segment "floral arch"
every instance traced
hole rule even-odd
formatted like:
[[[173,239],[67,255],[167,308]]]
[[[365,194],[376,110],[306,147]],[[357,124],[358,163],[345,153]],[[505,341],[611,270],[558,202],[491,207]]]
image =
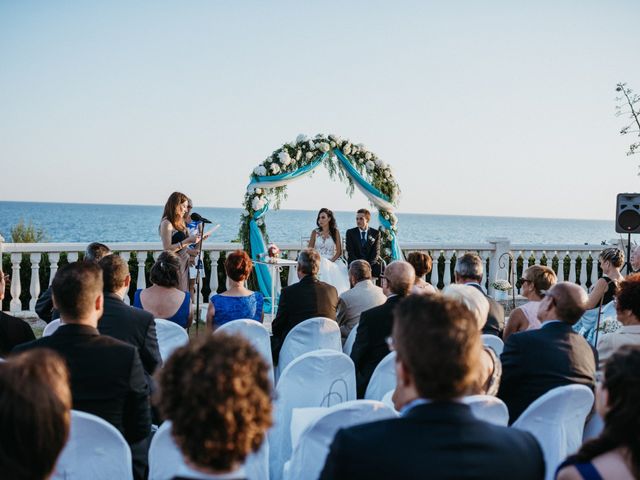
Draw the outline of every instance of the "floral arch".
[[[265,255],[267,251],[266,245],[268,240],[264,216],[271,203],[276,210],[286,196],[287,185],[310,174],[323,163],[333,180],[337,178],[347,182],[347,192],[350,197],[357,187],[377,210],[382,236],[381,252],[385,259],[397,260],[402,258],[402,253],[397,240],[397,218],[393,213],[399,197],[400,190],[390,167],[362,144],[354,144],[350,141],[336,136],[320,134],[311,139],[301,134],[293,141],[282,146],[275,151],[253,170],[244,200],[245,211],[242,215],[239,236],[244,248],[254,260]],[[265,265],[256,265],[256,275],[260,289],[265,296],[270,296],[271,286],[271,278],[268,269]]]

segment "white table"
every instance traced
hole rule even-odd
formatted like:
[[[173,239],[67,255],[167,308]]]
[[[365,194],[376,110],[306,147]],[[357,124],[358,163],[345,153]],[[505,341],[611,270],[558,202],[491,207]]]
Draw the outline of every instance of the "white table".
[[[279,258],[275,259],[269,259],[272,261],[264,260],[258,260],[253,263],[268,266],[271,278],[271,299],[272,309],[271,311],[272,317],[274,319],[277,311],[276,290],[276,282],[279,278],[279,274],[284,267],[290,267],[297,266],[297,260],[282,259]]]

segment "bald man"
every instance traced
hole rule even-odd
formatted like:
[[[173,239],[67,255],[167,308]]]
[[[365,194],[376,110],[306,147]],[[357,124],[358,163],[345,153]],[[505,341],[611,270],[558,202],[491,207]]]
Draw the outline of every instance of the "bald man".
[[[583,315],[588,297],[585,291],[577,285],[569,282],[560,282],[547,291],[539,306],[538,317],[542,324],[540,329],[520,332],[509,336],[501,356],[502,366],[502,377],[498,395],[506,404],[509,410],[511,424],[521,415],[532,402],[553,388],[573,384],[582,384],[594,390],[597,360],[595,350],[582,336],[573,331],[572,327]]]
[[[351,357],[355,364],[358,398],[363,398],[370,379],[377,365],[390,352],[386,340],[391,334],[393,323],[393,311],[397,303],[403,298],[410,293],[412,287],[415,282],[415,271],[412,265],[404,261],[394,261],[388,265],[382,276],[383,291],[387,298],[386,302],[381,305],[365,311],[361,313],[355,341],[352,351]]]

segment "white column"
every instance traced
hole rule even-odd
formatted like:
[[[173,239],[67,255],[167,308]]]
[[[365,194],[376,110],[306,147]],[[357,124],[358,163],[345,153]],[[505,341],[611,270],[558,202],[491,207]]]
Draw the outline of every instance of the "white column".
[[[445,260],[444,281],[444,287],[445,287],[451,284],[451,259],[455,251],[449,250],[445,250],[444,253]]]
[[[146,288],[146,284],[145,265],[148,252],[146,251],[137,251],[136,253],[138,270],[137,277],[136,281],[137,289],[142,289]]]
[[[582,288],[586,291],[587,289],[586,285],[587,281],[587,260],[590,252],[586,252],[584,251],[580,253],[581,261],[581,267],[579,279],[580,279],[580,284]]]
[[[578,256],[578,252],[574,251],[569,253],[570,257],[570,261],[569,282],[575,283],[576,281],[576,260]]]
[[[76,252],[68,252],[67,257],[68,262],[71,263],[78,261],[79,256],[79,252],[75,251]]]
[[[437,290],[439,281],[439,262],[441,251],[439,250],[434,250],[432,253],[432,264],[431,283]]]
[[[210,251],[211,265],[211,270],[210,279],[209,283],[211,291],[211,295],[217,294],[218,284],[218,262],[220,255],[219,251]]]
[[[288,269],[288,285],[292,285],[292,284],[297,282],[298,281],[297,272],[297,267],[295,266],[289,266]],[[286,258],[293,260],[297,260],[298,251],[293,250],[288,252],[288,257]]]
[[[35,311],[35,306],[37,299],[40,294],[39,270],[42,254],[40,253],[30,253],[31,271],[30,294],[29,311]]]
[[[131,273],[130,270],[129,266],[130,254],[132,252],[126,251],[120,251],[119,255],[126,263],[129,274]],[[130,305],[130,299],[128,293],[129,293],[129,289],[127,289],[127,291],[124,296],[123,300],[125,304]]]
[[[12,313],[21,311],[21,304],[20,300],[21,290],[20,265],[22,254],[20,253],[11,253],[12,270],[11,281],[11,285],[10,294],[11,292],[10,310]]]
[[[487,266],[487,259],[490,258],[490,252],[486,251],[481,251],[480,250],[479,255],[482,261],[483,271],[483,277],[481,283],[482,288],[485,289],[487,288],[488,271]]]
[[[58,269],[58,264],[60,257],[60,253],[56,252],[51,252],[53,253],[49,253],[50,267],[50,274],[48,284],[50,287],[53,280],[54,279]]]

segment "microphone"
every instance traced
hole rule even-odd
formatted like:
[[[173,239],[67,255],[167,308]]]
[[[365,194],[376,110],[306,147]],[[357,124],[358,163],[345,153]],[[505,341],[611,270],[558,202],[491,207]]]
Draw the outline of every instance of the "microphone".
[[[201,222],[205,224],[209,224],[213,223],[209,220],[194,212],[190,215],[192,219],[193,220],[197,222]]]

